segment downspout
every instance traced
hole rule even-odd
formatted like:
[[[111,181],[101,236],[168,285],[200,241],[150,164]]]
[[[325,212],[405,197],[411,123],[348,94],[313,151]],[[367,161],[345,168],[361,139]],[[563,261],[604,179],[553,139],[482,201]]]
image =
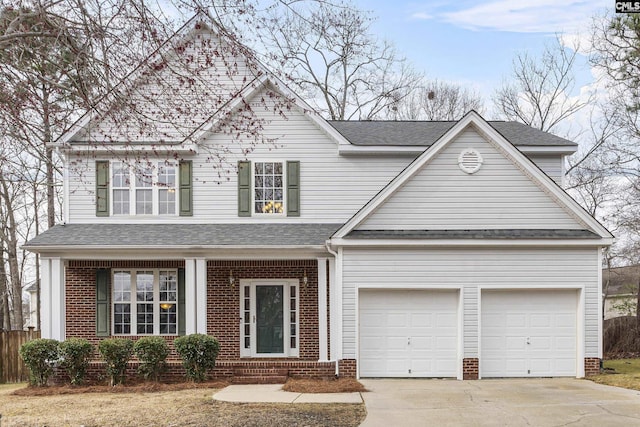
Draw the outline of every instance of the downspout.
[[[331,249],[330,246],[330,240],[326,240],[325,243],[325,247],[328,252],[334,257],[336,265],[337,265],[338,259],[338,253]],[[329,361],[335,363],[335,377],[338,378],[339,376],[339,365],[338,360],[329,358]],[[332,279],[329,283],[331,288],[331,285],[335,286],[335,282],[334,284]],[[332,299],[330,299],[330,306],[336,302]],[[331,297],[331,291],[329,294],[330,294]],[[336,269],[333,270],[337,270],[337,267]]]

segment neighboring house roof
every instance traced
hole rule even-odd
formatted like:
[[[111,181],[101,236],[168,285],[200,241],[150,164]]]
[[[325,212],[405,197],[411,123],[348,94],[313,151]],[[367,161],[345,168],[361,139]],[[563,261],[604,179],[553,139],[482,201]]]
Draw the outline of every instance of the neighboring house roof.
[[[640,264],[636,265],[626,266],[621,267],[603,268],[602,273],[602,279],[604,291],[607,296],[628,295],[633,294],[637,291],[640,280]]]
[[[531,180],[539,186],[586,229],[594,232],[596,237],[603,240],[604,246],[612,243],[613,235],[550,178],[537,167],[508,140],[486,121],[476,111],[471,111],[455,124],[433,144],[429,147],[367,203],[332,236],[334,243],[339,239],[348,239],[351,233],[362,224],[397,191],[417,174],[436,156],[441,152],[470,126],[474,127],[489,143],[498,147],[529,176]]]
[[[32,284],[27,285],[24,289],[25,292],[29,292],[29,293],[38,291],[37,290],[37,283],[34,281],[30,283]]]
[[[77,224],[57,225],[29,241],[24,247],[36,252],[40,249],[48,248],[89,247],[112,248],[137,247],[141,248],[200,247],[232,246],[263,247],[296,246],[321,246],[342,224],[245,224]]]
[[[419,146],[426,147],[430,146],[440,139],[443,135],[457,123],[456,121],[329,121],[329,123],[354,145],[363,146]],[[576,143],[518,122],[490,121],[488,123],[506,139],[517,146],[577,146]]]
[[[353,230],[345,237],[357,239],[592,239],[600,237],[593,232],[586,230],[562,229],[488,229],[486,230]]]

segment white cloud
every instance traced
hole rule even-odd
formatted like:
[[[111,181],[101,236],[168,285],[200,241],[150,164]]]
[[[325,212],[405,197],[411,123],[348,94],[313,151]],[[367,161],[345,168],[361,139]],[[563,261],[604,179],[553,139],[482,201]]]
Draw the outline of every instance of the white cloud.
[[[423,12],[416,12],[418,13],[414,13],[411,15],[411,19],[426,20],[434,19],[433,18],[433,16],[427,13]]]
[[[526,33],[549,32],[574,32],[587,29],[592,16],[602,10],[602,5],[595,2],[572,0],[561,2],[554,0],[521,0],[516,2],[508,0],[497,0],[454,11],[444,12],[438,15],[443,20],[464,28],[472,30],[487,30]]]

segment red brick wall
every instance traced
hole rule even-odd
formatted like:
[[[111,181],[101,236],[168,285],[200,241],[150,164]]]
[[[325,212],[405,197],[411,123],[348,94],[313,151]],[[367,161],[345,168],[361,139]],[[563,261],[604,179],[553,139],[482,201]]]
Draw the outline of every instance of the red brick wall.
[[[339,376],[346,378],[356,378],[357,368],[357,361],[354,359],[343,359],[339,361]]]
[[[598,358],[585,358],[584,361],[585,376],[589,376],[596,375],[600,374],[600,359]]]
[[[208,261],[207,266],[207,333],[217,338],[221,345],[219,360],[235,360],[240,358],[240,280],[245,279],[296,279],[300,280],[299,305],[299,358],[305,360],[318,360],[319,354],[318,342],[317,277],[317,260],[292,260],[288,261],[274,260],[263,261]],[[231,269],[236,280],[236,285],[232,289],[229,284],[229,276]],[[302,284],[302,278],[306,269],[308,284],[305,289]]]
[[[463,358],[463,380],[477,380],[479,377],[479,358]]]
[[[116,269],[143,268],[181,268],[185,265],[183,261],[69,261],[66,266],[65,277],[66,319],[66,334],[68,338],[74,337],[85,338],[94,344],[98,343],[101,338],[96,337],[95,311],[96,297],[96,270],[100,268]],[[166,337],[172,348],[173,337]]]

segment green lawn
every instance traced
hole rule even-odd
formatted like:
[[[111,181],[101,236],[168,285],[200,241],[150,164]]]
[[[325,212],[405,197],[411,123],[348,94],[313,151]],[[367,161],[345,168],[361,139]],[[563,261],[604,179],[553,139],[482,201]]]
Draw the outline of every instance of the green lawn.
[[[613,371],[594,376],[588,378],[593,381],[602,384],[626,388],[631,389],[640,390],[640,359],[621,359],[617,360],[604,360],[604,368],[613,370]]]

